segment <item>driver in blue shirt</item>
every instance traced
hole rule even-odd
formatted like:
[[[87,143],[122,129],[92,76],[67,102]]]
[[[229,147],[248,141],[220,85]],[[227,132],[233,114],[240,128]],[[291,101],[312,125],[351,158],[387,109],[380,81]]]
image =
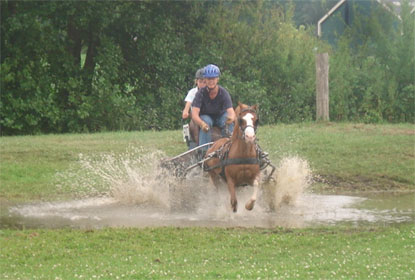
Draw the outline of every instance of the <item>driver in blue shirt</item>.
[[[229,125],[228,129],[229,133],[233,132],[235,116],[231,97],[228,91],[222,87],[218,85],[220,70],[216,65],[210,64],[204,68],[204,76],[206,83],[206,87],[199,89],[192,103],[192,120],[201,127],[199,134],[199,145],[211,142],[211,135],[210,131],[213,126],[217,126],[221,128],[222,136],[226,136],[225,129],[226,124]]]

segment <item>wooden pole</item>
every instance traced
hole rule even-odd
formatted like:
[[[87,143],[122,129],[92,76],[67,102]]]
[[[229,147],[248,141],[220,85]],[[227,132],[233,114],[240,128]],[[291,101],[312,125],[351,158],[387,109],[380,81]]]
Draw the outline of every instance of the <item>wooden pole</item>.
[[[322,54],[316,54],[316,121],[329,121],[329,57],[327,52]]]

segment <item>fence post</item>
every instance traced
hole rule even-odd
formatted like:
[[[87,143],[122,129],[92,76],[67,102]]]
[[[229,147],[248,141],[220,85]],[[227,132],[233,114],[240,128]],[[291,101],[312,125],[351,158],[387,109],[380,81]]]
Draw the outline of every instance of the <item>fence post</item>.
[[[323,53],[321,54],[316,54],[316,121],[329,121],[329,58],[328,53]]]

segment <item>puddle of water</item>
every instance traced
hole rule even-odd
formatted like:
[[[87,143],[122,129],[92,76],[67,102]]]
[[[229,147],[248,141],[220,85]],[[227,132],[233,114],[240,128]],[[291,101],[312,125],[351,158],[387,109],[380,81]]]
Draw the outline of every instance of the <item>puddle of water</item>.
[[[361,223],[397,223],[414,221],[414,193],[397,195],[391,194],[379,194],[367,196],[320,195],[307,193],[306,189],[310,183],[311,174],[307,162],[296,157],[284,159],[277,170],[275,183],[267,186],[261,194],[253,211],[246,211],[243,206],[253,192],[251,187],[238,188],[237,193],[239,204],[238,212],[234,213],[230,210],[229,195],[226,186],[217,191],[209,187],[206,174],[191,174],[189,179],[179,182],[163,173],[158,166],[160,154],[152,153],[141,157],[142,151],[131,152],[117,157],[113,155],[105,155],[93,159],[80,156],[81,172],[63,174],[60,178],[68,177],[59,184],[65,187],[65,182],[70,182],[74,193],[89,193],[88,197],[70,201],[26,204],[12,206],[0,214],[0,228],[60,228],[64,227],[81,228],[128,227],[154,227],[165,226],[188,227],[194,226],[213,227],[253,227],[272,228],[277,226],[288,227],[307,227],[317,225],[331,225],[344,222]]]
[[[0,219],[0,226],[12,228],[58,228],[63,227],[86,228],[119,227],[151,227],[168,226],[187,227],[192,226],[215,227],[253,227],[272,228],[278,226],[299,228],[317,225],[332,225],[343,222],[364,223],[377,223],[388,224],[414,221],[414,205],[398,209],[394,201],[399,204],[400,199],[413,201],[415,194],[401,194],[396,201],[396,195],[384,195],[380,201],[377,197],[372,198],[332,195],[303,194],[298,199],[295,205],[283,205],[273,212],[259,205],[250,212],[240,207],[236,214],[232,213],[227,205],[223,204],[224,199],[218,197],[218,204],[212,207],[208,201],[201,202],[196,208],[190,211],[173,212],[169,209],[152,205],[125,205],[111,198],[95,198],[63,202],[30,204],[11,207],[6,215],[2,215]],[[393,207],[385,208],[384,204],[385,200]],[[366,208],[365,204],[372,206]],[[382,207],[381,211],[376,207]]]

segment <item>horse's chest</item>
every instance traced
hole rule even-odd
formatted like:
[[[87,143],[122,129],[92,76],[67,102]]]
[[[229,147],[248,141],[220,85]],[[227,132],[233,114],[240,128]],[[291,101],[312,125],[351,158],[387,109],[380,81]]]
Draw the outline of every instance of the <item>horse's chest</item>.
[[[253,165],[244,165],[237,168],[233,169],[231,165],[229,168],[228,173],[233,179],[237,184],[252,184],[256,177],[258,176],[259,172],[259,166]]]

